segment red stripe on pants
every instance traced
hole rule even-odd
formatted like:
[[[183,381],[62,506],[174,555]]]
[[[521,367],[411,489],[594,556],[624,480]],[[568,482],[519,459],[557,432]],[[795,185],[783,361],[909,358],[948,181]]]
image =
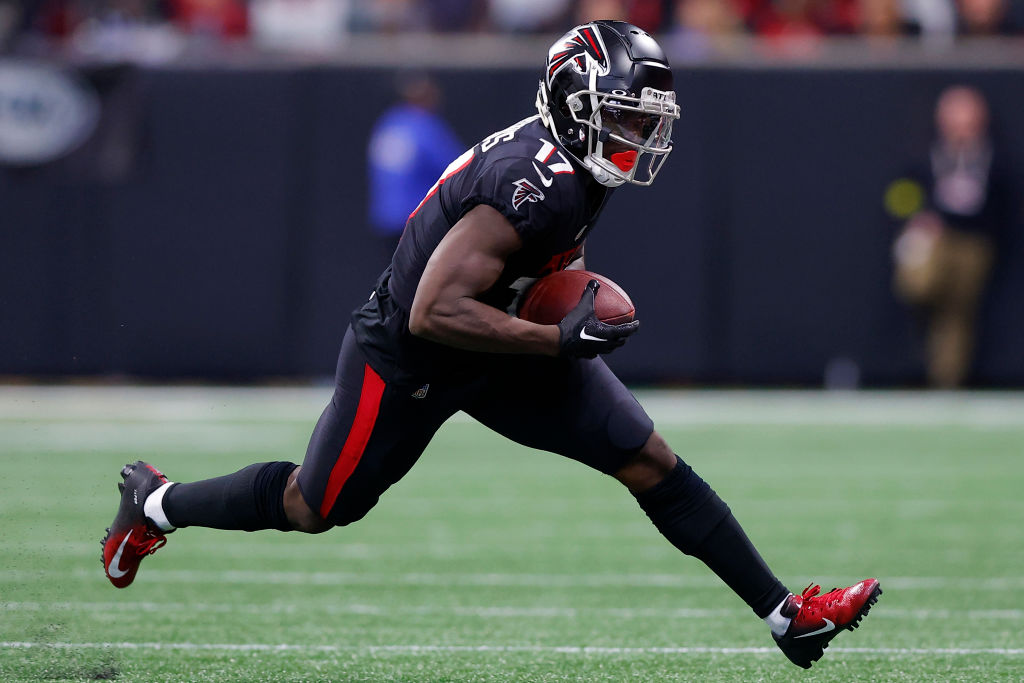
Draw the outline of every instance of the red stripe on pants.
[[[344,485],[360,461],[370,437],[378,414],[385,383],[367,363],[364,372],[364,377],[359,402],[353,423],[343,447],[331,471],[320,510],[320,516],[325,519],[333,506]]]

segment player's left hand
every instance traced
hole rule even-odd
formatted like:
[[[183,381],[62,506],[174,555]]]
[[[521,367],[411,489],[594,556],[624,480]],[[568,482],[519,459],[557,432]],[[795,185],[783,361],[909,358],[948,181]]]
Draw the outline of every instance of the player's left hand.
[[[625,344],[627,338],[638,330],[639,324],[638,320],[618,325],[609,325],[598,319],[595,312],[595,296],[600,286],[598,280],[591,280],[587,285],[577,306],[565,316],[558,325],[560,334],[560,356],[593,358],[600,354],[609,353]]]

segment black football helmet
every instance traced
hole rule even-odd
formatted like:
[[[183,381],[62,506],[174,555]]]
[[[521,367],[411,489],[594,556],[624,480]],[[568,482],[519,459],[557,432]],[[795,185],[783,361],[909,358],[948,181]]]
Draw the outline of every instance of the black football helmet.
[[[640,185],[650,185],[670,152],[672,122],[679,117],[671,70],[662,49],[648,33],[627,22],[601,20],[578,26],[564,35],[549,50],[544,77],[540,83],[536,104],[542,120],[562,146],[603,185],[614,187],[627,182]]]

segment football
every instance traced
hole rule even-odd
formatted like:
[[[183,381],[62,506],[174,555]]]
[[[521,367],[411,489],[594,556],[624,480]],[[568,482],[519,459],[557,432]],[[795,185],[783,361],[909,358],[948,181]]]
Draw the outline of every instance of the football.
[[[631,322],[635,315],[635,308],[627,293],[618,285],[603,275],[583,270],[563,270],[548,275],[536,281],[524,295],[517,317],[540,324],[557,324],[578,304],[588,282],[593,279],[601,283],[595,298],[595,313],[602,322],[615,325]]]

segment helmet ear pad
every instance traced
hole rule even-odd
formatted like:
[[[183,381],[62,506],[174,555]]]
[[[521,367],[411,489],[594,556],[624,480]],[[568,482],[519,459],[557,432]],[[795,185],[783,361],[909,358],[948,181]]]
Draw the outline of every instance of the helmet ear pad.
[[[548,112],[552,123],[549,127],[555,135],[557,139],[580,163],[588,152],[586,141],[587,135],[586,126],[576,123],[576,118],[587,120],[590,114],[589,105],[579,100],[580,110],[574,114],[569,102],[569,90],[576,84],[566,84],[564,78],[556,78],[551,84],[550,89],[547,93],[548,99]],[[539,87],[543,90],[548,86],[542,81]]]

